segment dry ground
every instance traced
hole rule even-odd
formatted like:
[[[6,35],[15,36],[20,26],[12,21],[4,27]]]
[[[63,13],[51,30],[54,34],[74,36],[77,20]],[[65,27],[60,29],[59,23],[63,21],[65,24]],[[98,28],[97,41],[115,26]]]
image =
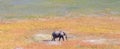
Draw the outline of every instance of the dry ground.
[[[84,17],[74,18],[70,18],[64,17],[66,18],[42,18],[34,19],[18,20],[7,20],[1,21],[0,26],[0,49],[120,49],[120,18],[118,17]],[[59,41],[53,42],[48,40],[51,40],[51,33],[56,30],[62,30],[68,33],[69,39],[68,41],[64,41],[58,42]]]

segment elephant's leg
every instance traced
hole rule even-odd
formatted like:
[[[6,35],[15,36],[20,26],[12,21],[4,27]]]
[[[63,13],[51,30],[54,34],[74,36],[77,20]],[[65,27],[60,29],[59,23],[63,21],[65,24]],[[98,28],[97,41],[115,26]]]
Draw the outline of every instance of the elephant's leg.
[[[59,37],[59,42],[61,39],[61,37],[64,42],[64,37],[62,36]]]
[[[61,37],[59,37],[59,42],[61,39]]]
[[[61,37],[64,42],[64,37],[63,36]]]

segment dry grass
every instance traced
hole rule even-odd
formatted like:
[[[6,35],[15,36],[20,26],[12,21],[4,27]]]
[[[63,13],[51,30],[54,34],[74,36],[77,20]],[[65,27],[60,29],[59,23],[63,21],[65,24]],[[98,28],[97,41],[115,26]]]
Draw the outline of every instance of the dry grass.
[[[61,18],[51,19],[53,18],[49,19],[50,18],[39,19],[23,20],[16,21],[12,22],[13,21],[7,21],[11,23],[1,23],[0,26],[0,49],[14,49],[16,47],[22,47],[26,49],[119,49],[120,47],[119,47],[120,45],[90,45],[92,44],[82,42],[81,39],[77,39],[68,41],[62,42],[62,45],[46,45],[48,44],[34,42],[28,41],[29,37],[34,34],[38,33],[37,31],[41,30],[45,30],[45,32],[39,32],[42,33],[46,33],[50,34],[52,31],[57,30],[63,30],[70,34],[72,34],[82,37],[84,37],[84,34],[86,38],[88,34],[89,35],[94,35],[95,37],[103,35],[106,35],[103,37],[110,38],[120,38],[120,32],[119,34],[120,30],[119,32],[120,26],[119,27],[120,23],[120,18],[118,17],[81,17],[79,18]]]

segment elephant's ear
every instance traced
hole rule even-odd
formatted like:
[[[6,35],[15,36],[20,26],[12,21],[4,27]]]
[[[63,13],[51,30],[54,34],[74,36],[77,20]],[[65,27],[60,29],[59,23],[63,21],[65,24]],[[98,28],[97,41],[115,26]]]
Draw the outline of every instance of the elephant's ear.
[[[60,35],[64,35],[63,31],[62,33],[61,31]]]
[[[67,41],[68,39],[68,37],[66,33],[64,31],[64,34]]]

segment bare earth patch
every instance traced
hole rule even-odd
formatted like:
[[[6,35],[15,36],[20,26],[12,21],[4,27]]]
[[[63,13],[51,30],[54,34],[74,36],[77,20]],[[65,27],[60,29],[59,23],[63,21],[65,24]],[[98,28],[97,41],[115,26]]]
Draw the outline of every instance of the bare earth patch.
[[[118,39],[110,39],[103,38],[99,39],[87,39],[82,41],[85,42],[93,44],[98,44],[96,45],[100,44],[104,44],[115,45],[120,45],[120,41],[119,43],[120,40]]]
[[[120,18],[116,19],[109,19],[108,17],[98,18],[90,17],[92,18],[88,17],[82,17],[78,18],[57,19],[41,20],[26,20],[18,22],[14,22],[5,24],[0,24],[0,49],[22,49],[20,48],[25,49],[119,49],[120,47],[120,36],[119,31],[120,33],[120,26],[119,28],[120,22]],[[52,37],[51,36],[52,31],[57,30],[57,29],[61,29],[65,31],[69,31],[65,33],[68,33],[68,41],[60,41],[62,42],[56,41],[50,41]],[[94,34],[95,36],[91,35]],[[100,34],[103,33],[105,34]]]

